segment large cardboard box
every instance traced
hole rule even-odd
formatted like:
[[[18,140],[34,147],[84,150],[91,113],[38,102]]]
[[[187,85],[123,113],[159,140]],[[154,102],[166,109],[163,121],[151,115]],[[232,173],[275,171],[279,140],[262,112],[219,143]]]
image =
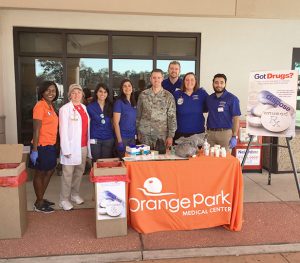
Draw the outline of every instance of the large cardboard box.
[[[105,176],[122,175],[126,175],[126,173],[127,171],[125,166],[124,163],[117,158],[109,158],[105,159],[98,159],[94,164],[94,176]]]
[[[95,194],[96,198],[95,202],[96,208],[95,207],[96,217],[96,234],[97,238],[120,236],[127,235],[127,182],[113,182],[107,181],[109,182],[95,182]],[[94,165],[94,176],[109,176],[126,175],[126,168],[123,163],[119,161],[116,157],[112,159],[99,159]]]
[[[26,182],[16,187],[0,186],[0,239],[21,238],[25,231],[27,227],[27,209],[26,186]],[[22,159],[23,145],[9,144],[0,144],[0,167],[4,168],[0,170],[0,177],[19,176],[26,168],[25,163],[21,162]]]

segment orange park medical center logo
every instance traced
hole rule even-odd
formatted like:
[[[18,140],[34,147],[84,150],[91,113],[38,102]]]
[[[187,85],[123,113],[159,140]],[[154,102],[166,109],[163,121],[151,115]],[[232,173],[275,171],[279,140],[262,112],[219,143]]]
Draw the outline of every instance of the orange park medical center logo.
[[[225,193],[222,189],[216,194],[210,195],[199,192],[191,193],[189,189],[180,189],[180,185],[175,183],[175,187],[177,187],[177,193],[165,191],[161,180],[155,177],[151,177],[145,180],[142,188],[131,189],[131,196],[129,199],[129,208],[131,213],[137,213],[158,212],[161,210],[168,211],[184,217],[189,216],[207,215],[214,213],[231,213],[231,202],[230,193]],[[167,186],[172,182],[168,182]],[[211,190],[215,192],[215,189]]]

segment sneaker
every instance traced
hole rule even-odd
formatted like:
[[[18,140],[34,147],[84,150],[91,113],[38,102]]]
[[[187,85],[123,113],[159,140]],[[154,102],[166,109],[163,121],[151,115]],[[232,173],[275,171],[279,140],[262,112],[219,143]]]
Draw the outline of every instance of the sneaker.
[[[79,195],[73,196],[71,194],[71,201],[75,202],[75,204],[79,205],[84,203],[84,201]]]
[[[35,204],[34,207],[34,211],[39,212],[46,213],[50,213],[54,212],[54,209],[52,207],[48,206],[45,204],[44,204],[40,206],[39,206]]]
[[[59,207],[63,208],[63,210],[68,211],[73,209],[73,205],[68,201],[60,201],[59,203]]]
[[[54,206],[55,204],[55,203],[50,201],[46,199],[43,199],[43,202],[48,206]]]

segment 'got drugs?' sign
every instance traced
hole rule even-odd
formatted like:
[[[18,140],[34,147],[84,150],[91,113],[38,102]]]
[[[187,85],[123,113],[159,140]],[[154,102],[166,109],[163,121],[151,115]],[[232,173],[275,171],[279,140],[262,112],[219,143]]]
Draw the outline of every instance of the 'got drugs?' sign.
[[[284,137],[295,137],[295,122],[296,110],[297,88],[298,72],[294,70],[283,70],[279,71],[250,72],[249,83],[247,111],[247,116],[246,120],[247,124],[247,133],[251,135],[261,136]]]

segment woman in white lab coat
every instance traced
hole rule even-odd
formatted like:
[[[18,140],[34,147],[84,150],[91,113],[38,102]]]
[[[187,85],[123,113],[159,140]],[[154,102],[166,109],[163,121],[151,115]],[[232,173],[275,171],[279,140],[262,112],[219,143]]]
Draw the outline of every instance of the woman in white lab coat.
[[[86,160],[87,156],[91,157],[89,146],[90,145],[89,138],[89,122],[90,122],[85,105],[81,103],[83,96],[83,91],[81,86],[77,84],[72,84],[69,88],[68,95],[70,102],[61,107],[59,113],[59,128],[61,149],[60,160],[62,167],[61,189],[59,206],[65,210],[71,210],[73,207],[71,201],[78,205],[82,204],[85,201],[80,197],[79,193],[81,181],[85,168]]]

